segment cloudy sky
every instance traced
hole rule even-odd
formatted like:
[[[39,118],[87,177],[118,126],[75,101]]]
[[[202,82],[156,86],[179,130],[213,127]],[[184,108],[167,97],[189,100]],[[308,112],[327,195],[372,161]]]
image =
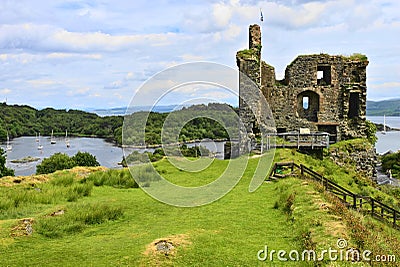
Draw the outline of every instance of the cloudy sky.
[[[276,68],[277,78],[283,78],[284,68],[299,54],[327,53],[349,55],[355,52],[366,53],[370,62],[368,69],[368,99],[375,100],[400,97],[400,0],[354,0],[320,1],[295,0],[243,1],[238,0],[218,1],[155,0],[151,1],[63,0],[40,1],[36,0],[0,0],[0,102],[6,101],[11,104],[26,104],[39,108],[47,107],[64,108],[106,108],[127,106],[135,91],[149,78],[168,67],[187,62],[198,61],[215,62],[236,68],[235,52],[248,46],[248,25],[260,22],[260,7],[265,17],[262,23],[263,59]],[[210,94],[210,88],[195,87],[191,93],[188,87],[186,93],[193,95]],[[232,103],[232,95],[215,92],[218,99]],[[173,97],[170,104],[175,104]]]

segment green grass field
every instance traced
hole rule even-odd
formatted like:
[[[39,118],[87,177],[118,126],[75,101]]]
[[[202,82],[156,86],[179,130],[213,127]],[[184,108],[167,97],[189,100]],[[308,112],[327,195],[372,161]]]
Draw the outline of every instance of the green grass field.
[[[63,171],[48,175],[44,182],[9,184],[4,182],[0,187],[0,266],[287,266],[314,266],[315,262],[279,262],[275,253],[274,260],[259,261],[256,254],[267,246],[269,250],[295,250],[336,248],[337,238],[345,238],[351,246],[366,250],[369,246],[374,251],[397,254],[400,234],[382,223],[353,211],[337,208],[334,200],[320,190],[318,184],[296,178],[289,178],[275,182],[266,182],[255,192],[249,193],[249,184],[259,159],[251,158],[243,177],[232,191],[222,198],[208,205],[190,208],[173,207],[154,200],[132,182],[128,170],[97,171],[88,176],[76,171]],[[177,170],[166,160],[154,163],[158,171],[170,181],[180,185],[193,186],[206,184],[223,171],[229,162],[217,160],[206,170],[194,174]],[[279,150],[276,155],[276,161],[292,159],[306,163],[313,163],[314,159],[290,150]],[[175,247],[168,253],[156,251],[156,241],[168,241]],[[30,218],[33,231],[31,235],[26,235],[24,225],[20,220],[24,218]],[[332,263],[327,260],[317,263],[321,266],[352,266],[355,264],[340,262]],[[362,234],[361,226],[367,226],[375,232]],[[319,170],[325,167],[335,168],[327,163],[320,163]],[[59,216],[52,216],[56,211],[64,211]],[[343,176],[343,181],[349,178]]]

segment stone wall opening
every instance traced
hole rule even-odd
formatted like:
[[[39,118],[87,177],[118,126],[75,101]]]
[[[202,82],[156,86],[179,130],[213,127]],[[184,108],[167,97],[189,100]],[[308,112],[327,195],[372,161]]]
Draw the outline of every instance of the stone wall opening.
[[[359,97],[360,99],[359,93],[353,92],[351,94],[350,92],[349,102],[349,106],[348,117],[350,118],[354,118],[359,116],[359,111],[360,107],[359,103],[360,101]]]
[[[326,132],[330,134],[329,138],[329,142],[332,143],[336,143],[337,141],[337,125],[318,125],[318,131],[321,132]]]
[[[318,114],[320,106],[320,98],[318,94],[312,91],[307,90],[297,95],[297,112],[300,118],[304,118],[310,121],[314,122],[318,122]]]
[[[318,65],[317,70],[317,84],[322,86],[327,85],[331,85],[331,66],[329,65]]]
[[[287,131],[286,128],[278,127],[277,129],[277,133],[285,133]]]

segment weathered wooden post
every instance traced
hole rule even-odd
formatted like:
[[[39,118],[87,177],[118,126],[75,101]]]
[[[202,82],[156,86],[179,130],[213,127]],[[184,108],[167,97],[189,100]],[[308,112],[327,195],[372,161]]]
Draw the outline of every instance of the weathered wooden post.
[[[369,199],[371,200],[371,213],[373,217],[374,214],[375,206],[374,199],[373,198]]]
[[[300,147],[300,133],[298,133],[297,138],[297,146],[299,150]]]
[[[313,150],[314,148],[314,133],[312,133],[311,136],[311,146]]]

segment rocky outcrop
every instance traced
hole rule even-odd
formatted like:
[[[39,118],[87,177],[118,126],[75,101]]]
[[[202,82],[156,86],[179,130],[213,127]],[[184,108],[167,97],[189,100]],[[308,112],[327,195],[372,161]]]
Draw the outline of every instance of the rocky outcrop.
[[[344,144],[340,146],[332,146],[329,150],[329,156],[331,160],[335,162],[339,166],[343,167],[347,167],[350,165],[355,166],[355,170],[363,176],[375,180],[376,176],[376,164],[378,163],[378,159],[376,151],[374,147],[367,141],[357,140],[357,142],[351,142]]]

